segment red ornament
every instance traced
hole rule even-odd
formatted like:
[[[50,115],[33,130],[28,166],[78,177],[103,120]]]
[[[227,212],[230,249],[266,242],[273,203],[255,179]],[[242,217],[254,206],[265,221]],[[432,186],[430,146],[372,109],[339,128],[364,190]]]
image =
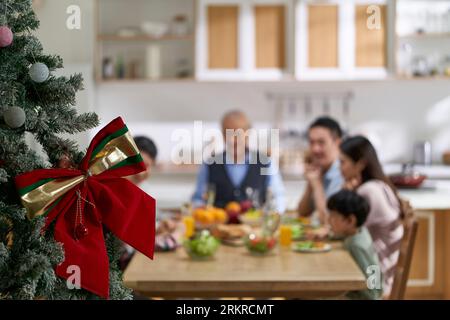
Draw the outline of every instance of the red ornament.
[[[66,154],[65,154],[63,155],[62,155],[58,162],[57,168],[66,169],[73,169],[77,166],[75,166],[70,158],[70,156]]]
[[[81,240],[82,239],[88,235],[88,230],[86,226],[82,224],[80,224],[75,227],[75,237],[77,240]]]
[[[5,26],[1,26],[0,29],[0,47],[6,47],[12,44],[13,40],[13,34],[10,28]]]

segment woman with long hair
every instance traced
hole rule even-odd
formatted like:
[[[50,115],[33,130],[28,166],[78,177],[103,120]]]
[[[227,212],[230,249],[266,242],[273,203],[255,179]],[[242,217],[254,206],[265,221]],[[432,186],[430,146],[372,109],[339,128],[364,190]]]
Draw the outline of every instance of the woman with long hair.
[[[345,181],[345,187],[355,191],[367,200],[370,206],[370,211],[367,220],[365,224],[373,240],[375,249],[379,257],[380,265],[383,276],[383,290],[385,295],[389,294],[391,290],[395,270],[399,254],[400,243],[403,236],[403,226],[401,222],[402,212],[401,202],[396,189],[384,173],[375,149],[368,139],[362,136],[355,136],[346,139],[340,146],[341,152],[340,159],[341,171]]]

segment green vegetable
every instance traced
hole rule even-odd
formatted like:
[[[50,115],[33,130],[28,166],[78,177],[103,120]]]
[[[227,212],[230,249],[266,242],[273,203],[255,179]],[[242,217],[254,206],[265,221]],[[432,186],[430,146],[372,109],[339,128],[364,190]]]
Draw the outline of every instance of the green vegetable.
[[[314,245],[314,242],[312,241],[304,241],[300,242],[296,244],[296,248],[300,250],[305,250],[312,249]]]
[[[198,235],[193,239],[184,241],[184,245],[189,255],[193,256],[202,257],[208,257],[213,255],[216,251],[220,244],[219,240],[214,237],[210,235],[208,231],[205,231]]]
[[[299,239],[303,237],[304,233],[304,229],[302,225],[298,224],[294,224],[291,226],[292,238],[295,239]]]

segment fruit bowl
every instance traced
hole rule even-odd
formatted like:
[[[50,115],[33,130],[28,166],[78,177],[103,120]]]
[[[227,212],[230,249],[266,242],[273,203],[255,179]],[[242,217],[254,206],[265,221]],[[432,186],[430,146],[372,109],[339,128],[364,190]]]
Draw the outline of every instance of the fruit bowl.
[[[225,206],[225,210],[227,214],[228,218],[228,223],[233,224],[238,224],[240,223],[239,219],[239,215],[242,213],[242,209],[241,205],[237,202],[230,202]]]
[[[205,208],[196,208],[193,213],[193,215],[197,229],[202,230],[206,229],[210,229],[216,225],[226,223],[228,222],[228,216],[226,212],[222,209],[213,207],[207,207]]]
[[[245,213],[238,216],[240,223],[248,225],[253,227],[257,227],[262,225],[263,220],[261,211],[257,210],[250,210]]]
[[[266,255],[272,251],[276,245],[277,241],[275,237],[271,236],[260,235],[255,233],[251,233],[246,239],[245,243],[246,247],[250,253],[254,255],[261,256]]]
[[[220,241],[211,235],[210,232],[205,230],[194,236],[194,238],[184,241],[183,245],[186,252],[192,260],[207,260],[213,258],[216,252],[220,245]]]

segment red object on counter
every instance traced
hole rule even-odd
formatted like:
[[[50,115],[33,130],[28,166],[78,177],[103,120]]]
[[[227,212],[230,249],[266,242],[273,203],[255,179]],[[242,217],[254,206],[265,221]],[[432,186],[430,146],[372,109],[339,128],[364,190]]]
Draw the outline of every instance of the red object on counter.
[[[425,180],[427,177],[424,175],[419,174],[409,175],[400,174],[398,175],[394,175],[390,176],[390,178],[392,182],[396,187],[403,188],[419,188]]]

